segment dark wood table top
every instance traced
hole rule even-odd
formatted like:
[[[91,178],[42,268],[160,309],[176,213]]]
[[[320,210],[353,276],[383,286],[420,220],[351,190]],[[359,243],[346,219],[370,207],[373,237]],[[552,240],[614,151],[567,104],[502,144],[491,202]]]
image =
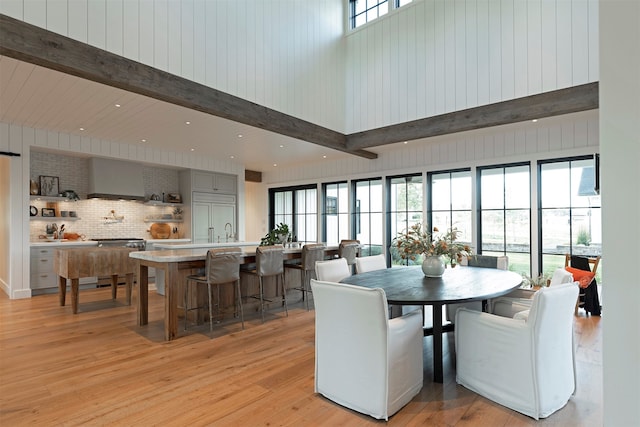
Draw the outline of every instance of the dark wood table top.
[[[384,290],[389,304],[398,305],[426,305],[456,303],[487,299],[503,295],[521,285],[522,277],[514,272],[490,268],[459,266],[452,268],[448,267],[441,278],[435,278],[425,277],[420,266],[396,267],[354,275],[340,282],[371,288],[380,288]]]

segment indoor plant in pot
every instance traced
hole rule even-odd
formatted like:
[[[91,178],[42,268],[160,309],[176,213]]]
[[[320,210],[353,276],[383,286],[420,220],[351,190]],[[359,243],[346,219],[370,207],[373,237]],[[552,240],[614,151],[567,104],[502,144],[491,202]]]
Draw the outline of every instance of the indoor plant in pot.
[[[261,239],[260,246],[267,246],[286,243],[290,237],[290,233],[288,225],[284,223],[280,223],[274,229],[270,231]]]
[[[436,227],[433,228],[433,234],[423,229],[422,224],[418,223],[401,233],[394,239],[393,243],[402,259],[409,259],[415,262],[419,256],[423,256],[422,267],[424,274],[428,277],[440,277],[444,273],[445,267],[445,257],[453,268],[458,263],[462,256],[469,256],[472,252],[469,246],[456,241],[458,237],[459,231],[455,228],[450,228],[444,233],[440,233]]]

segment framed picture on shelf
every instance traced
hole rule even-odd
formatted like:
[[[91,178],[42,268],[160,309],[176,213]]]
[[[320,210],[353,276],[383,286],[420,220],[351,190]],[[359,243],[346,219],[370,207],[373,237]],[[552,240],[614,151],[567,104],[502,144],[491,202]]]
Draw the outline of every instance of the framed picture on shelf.
[[[40,186],[40,195],[45,196],[58,196],[59,192],[59,178],[51,176],[39,176]]]
[[[51,208],[42,208],[41,211],[41,216],[44,217],[55,217],[55,209]]]

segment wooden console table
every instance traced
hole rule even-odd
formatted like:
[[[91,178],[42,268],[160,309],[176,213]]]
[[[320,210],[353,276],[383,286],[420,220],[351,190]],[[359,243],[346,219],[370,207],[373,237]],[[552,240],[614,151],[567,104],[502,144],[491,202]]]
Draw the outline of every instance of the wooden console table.
[[[134,269],[136,262],[129,257],[130,252],[138,250],[134,248],[106,247],[91,248],[71,249],[56,249],[54,253],[54,271],[59,277],[59,297],[60,307],[65,305],[67,279],[71,280],[72,309],[74,314],[78,313],[79,291],[79,279],[84,277],[107,276],[111,277],[112,298],[116,300],[118,276],[126,276],[126,304],[131,306],[131,299]]]

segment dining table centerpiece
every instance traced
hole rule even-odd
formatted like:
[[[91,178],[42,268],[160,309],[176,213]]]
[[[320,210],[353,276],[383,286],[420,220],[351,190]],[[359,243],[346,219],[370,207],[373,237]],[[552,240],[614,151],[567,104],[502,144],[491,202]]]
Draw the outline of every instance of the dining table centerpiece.
[[[425,230],[421,223],[417,223],[397,235],[392,244],[397,248],[400,257],[404,260],[418,261],[422,256],[422,270],[426,277],[441,277],[444,273],[447,263],[454,267],[459,263],[462,257],[471,255],[472,251],[468,245],[461,243],[457,241],[459,232],[455,227],[450,228],[444,233],[439,232],[438,228],[434,227],[432,232]]]

